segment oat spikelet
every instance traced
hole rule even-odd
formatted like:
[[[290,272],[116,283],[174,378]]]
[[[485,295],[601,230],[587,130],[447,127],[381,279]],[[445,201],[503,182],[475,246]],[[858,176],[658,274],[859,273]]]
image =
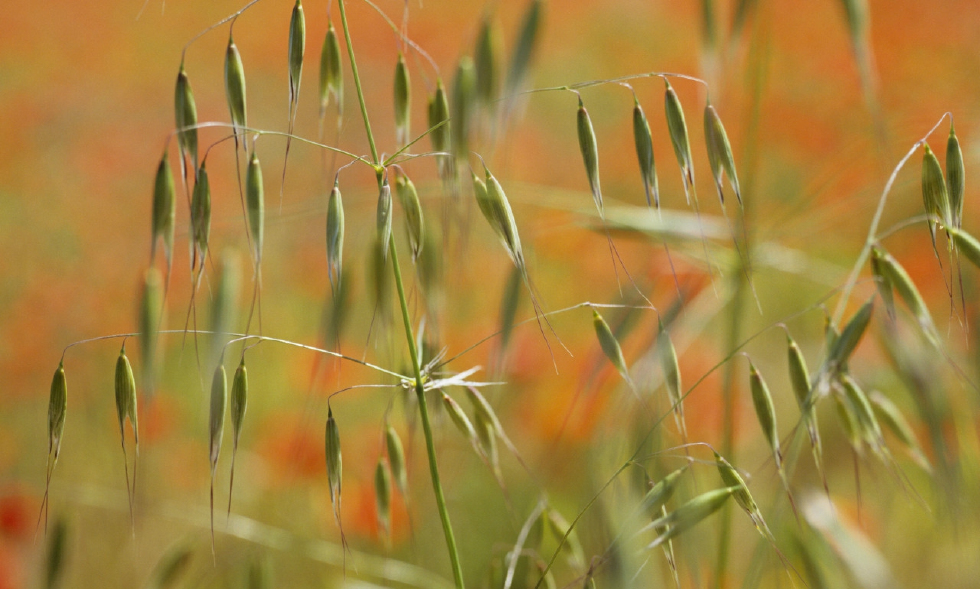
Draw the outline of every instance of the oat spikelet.
[[[516,45],[513,51],[507,76],[506,87],[506,95],[514,95],[522,84],[526,76],[538,42],[540,23],[542,19],[543,5],[543,0],[531,0],[525,13]]]
[[[962,152],[959,141],[955,133],[954,127],[951,122],[946,152],[946,182],[951,214],[951,220],[954,227],[961,228],[963,211],[965,187],[965,171]]]
[[[687,439],[686,423],[683,406],[681,376],[677,355],[671,339],[662,322],[658,320],[659,328],[657,339],[658,353],[664,375],[664,381],[668,394],[668,398],[671,404],[676,424],[683,440]]]
[[[376,222],[378,241],[383,263],[387,259],[391,236],[392,228],[392,203],[391,192],[387,177],[385,178],[380,189],[377,207]]]
[[[177,134],[178,146],[180,151],[182,176],[186,178],[185,169],[185,157],[190,156],[192,168],[195,174],[198,166],[198,138],[196,126],[198,121],[196,106],[192,90],[182,60],[178,74],[175,87],[175,123],[178,130]]]
[[[934,250],[936,249],[935,238],[936,229],[940,223],[947,227],[951,226],[952,215],[950,207],[950,201],[942,169],[937,158],[930,148],[928,144],[925,144],[923,158],[921,180],[924,209],[926,214],[934,216],[936,220],[928,222]]]
[[[326,232],[326,245],[328,268],[328,274],[334,296],[336,296],[340,286],[342,271],[344,236],[345,226],[343,205],[338,177],[329,195],[327,211]]]
[[[324,117],[332,95],[337,105],[338,117],[338,127],[343,113],[343,74],[339,39],[332,22],[328,26],[321,52],[319,90],[319,115],[321,131]]]
[[[853,353],[867,329],[873,312],[873,296],[858,310],[844,328],[839,336],[835,338],[829,352],[828,359],[828,365],[832,371],[840,371],[845,369],[848,360]]]
[[[652,136],[647,118],[637,98],[634,95],[633,123],[634,141],[643,182],[648,206],[654,206],[659,210],[660,206],[659,185],[655,165]]]
[[[674,152],[680,168],[685,189],[685,194],[688,206],[691,201],[691,191],[694,185],[693,159],[691,153],[688,131],[682,106],[678,97],[670,83],[665,78],[665,111],[668,128]]]
[[[65,424],[67,403],[67,387],[63,359],[54,373],[50,389],[48,416],[48,437],[49,447],[47,459],[45,492],[42,501],[37,525],[38,529],[43,516],[46,532],[47,526],[49,506],[48,499],[51,478],[59,457]]]
[[[306,41],[306,32],[305,17],[301,0],[296,0],[291,14],[287,48],[287,58],[289,78],[288,123],[282,178],[280,189],[280,211],[282,205],[286,168],[297,111]]]
[[[731,147],[726,131],[716,110],[709,102],[705,107],[704,118],[704,125],[705,139],[710,166],[715,182],[720,202],[724,205],[724,195],[722,186],[723,176],[727,175],[730,184],[740,206],[742,206],[741,194]]]
[[[404,213],[406,227],[412,253],[412,262],[417,262],[425,240],[425,225],[419,196],[414,184],[403,172],[396,177],[396,192]]]
[[[383,457],[379,457],[375,472],[374,481],[378,522],[383,534],[386,538],[390,538],[391,510],[391,481],[389,472]]]
[[[913,429],[900,410],[890,399],[878,391],[872,391],[868,398],[874,412],[880,423],[885,425],[907,449],[914,461],[926,471],[931,471],[931,466],[920,445]]]
[[[918,289],[905,269],[894,257],[879,247],[873,247],[871,257],[873,273],[881,279],[878,281],[879,291],[889,310],[889,315],[894,317],[894,303],[892,299],[892,288],[896,291],[901,299],[916,318],[917,323],[927,340],[938,349],[942,348],[940,337],[927,306]]]
[[[154,185],[152,208],[152,231],[150,264],[154,262],[157,242],[162,238],[167,266],[167,272],[166,283],[169,284],[169,280],[173,256],[173,245],[176,209],[175,186],[173,175],[169,163],[169,153],[165,150],[157,169]]]
[[[659,517],[661,510],[673,495],[682,476],[690,465],[686,465],[673,471],[659,481],[646,493],[641,502],[639,508],[646,512],[653,518]]]
[[[386,423],[385,432],[386,445],[387,453],[392,475],[396,486],[407,502],[408,494],[408,482],[405,456],[402,443],[395,429],[390,423]]]
[[[204,271],[205,261],[208,253],[211,221],[211,194],[206,162],[202,162],[197,174],[191,202],[190,217],[191,228],[190,235],[192,282],[196,291]]]
[[[245,80],[244,70],[240,52],[231,35],[229,35],[224,71],[226,98],[229,109],[231,121],[233,125],[237,143],[247,126]]]
[[[437,152],[447,152],[451,149],[452,135],[452,123],[448,122],[450,115],[448,98],[442,80],[438,79],[436,83],[436,91],[429,101],[427,111],[429,128],[433,128],[443,123],[429,134],[433,150]],[[437,161],[440,177],[446,182],[452,175],[452,158],[438,157]]]
[[[230,415],[233,428],[233,450],[230,475],[228,509],[229,516],[231,506],[235,467],[235,460],[245,413],[247,408],[248,388],[248,379],[244,355],[234,375],[230,400]]]
[[[472,59],[468,56],[463,56],[458,64],[453,83],[453,93],[451,107],[452,122],[451,133],[453,153],[455,157],[457,166],[468,159],[472,119],[476,95],[476,75]]]
[[[326,424],[325,445],[328,481],[330,497],[338,527],[342,529],[341,522],[342,461],[339,433],[336,421],[333,416],[332,409],[328,409],[328,418]]]
[[[248,224],[251,237],[252,253],[257,269],[261,262],[264,239],[264,219],[265,215],[264,202],[264,187],[262,171],[257,154],[253,147],[246,174],[246,195]]]
[[[580,149],[583,159],[591,191],[597,208],[601,216],[603,216],[603,204],[599,176],[599,166],[597,146],[597,141],[591,119],[579,96],[577,115],[577,130]]]
[[[737,498],[737,487],[733,486],[709,491],[696,496],[676,509],[657,519],[644,527],[642,531],[649,529],[665,529],[654,541],[647,545],[647,549],[655,548],[684,532],[692,528],[722,507],[727,500],[734,494]]]
[[[808,432],[816,468],[824,484],[825,488],[829,493],[822,467],[822,445],[817,421],[815,392],[812,386],[805,358],[796,342],[787,331],[787,352],[790,382]]]
[[[211,535],[212,553],[214,556],[214,484],[217,464],[221,447],[228,394],[227,389],[227,376],[223,365],[219,364],[216,369],[212,381],[209,418],[209,459],[211,475],[210,496],[211,528]]]
[[[400,51],[395,69],[394,84],[394,114],[396,137],[397,146],[403,146],[409,141],[410,133],[411,93],[410,78],[404,56]]]
[[[600,346],[603,352],[630,387],[635,393],[635,388],[629,374],[627,366],[621,347],[604,318],[593,307],[593,323],[596,335],[599,341]]]
[[[128,459],[125,440],[125,420],[129,418],[133,431],[138,455],[138,430],[136,386],[133,371],[129,360],[125,352],[125,341],[116,362],[114,384],[115,401],[121,437],[121,445],[124,458],[124,464],[131,520],[135,534],[135,523],[133,507],[134,500],[136,467],[134,461],[134,477],[131,485],[128,470]]]
[[[750,390],[756,415],[773,457],[776,468],[795,515],[796,507],[784,467],[776,421],[776,415],[772,395],[766,382],[754,364],[750,360]]]
[[[140,330],[139,338],[141,346],[143,365],[143,386],[145,391],[152,394],[155,384],[155,372],[158,337],[163,307],[162,279],[158,270],[154,268],[150,268],[145,275],[139,318]]]
[[[487,13],[483,18],[474,51],[474,60],[476,80],[476,93],[477,97],[485,108],[493,109],[498,91],[498,76],[496,62],[496,37],[491,17]]]

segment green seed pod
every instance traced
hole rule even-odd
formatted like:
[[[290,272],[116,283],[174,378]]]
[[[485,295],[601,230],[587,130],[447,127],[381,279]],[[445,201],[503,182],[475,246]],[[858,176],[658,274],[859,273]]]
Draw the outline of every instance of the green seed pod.
[[[464,161],[469,155],[470,122],[472,116],[476,93],[476,76],[474,67],[471,57],[463,56],[459,61],[455,75],[453,88],[452,115],[452,125],[451,132],[453,152],[457,160]]]
[[[206,167],[206,162],[203,162],[198,170],[192,197],[190,213],[191,219],[191,229],[192,270],[196,268],[203,268],[208,249],[211,223],[211,194],[208,174]]]
[[[395,429],[390,423],[386,423],[386,429],[385,433],[387,453],[392,474],[396,485],[403,497],[408,497],[408,486],[407,472],[404,451],[401,441]]]
[[[852,449],[860,455],[864,452],[861,443],[860,426],[856,411],[851,401],[844,394],[832,394],[838,413],[838,421]]]
[[[894,320],[895,316],[895,307],[893,293],[894,286],[884,268],[882,259],[885,254],[878,246],[872,248],[870,261],[873,277],[875,281],[876,288],[885,305],[887,314],[890,319]]]
[[[443,392],[442,398],[446,410],[454,424],[461,433],[471,441],[475,441],[477,438],[476,433],[470,420],[455,400]]]
[[[758,506],[751,495],[744,480],[737,470],[725,459],[718,453],[714,452],[717,467],[722,480],[726,486],[734,488],[733,494],[737,502],[750,516],[756,516],[759,512]]]
[[[811,396],[812,385],[805,359],[798,345],[787,331],[787,347],[790,382],[807,428],[817,469],[821,470],[822,443],[820,438],[815,408],[816,398]]]
[[[230,400],[230,415],[233,428],[233,446],[237,448],[243,422],[247,407],[248,387],[248,380],[244,357],[244,355],[234,375]]]
[[[336,422],[332,414],[332,409],[328,409],[328,418],[326,424],[325,444],[328,480],[330,496],[335,511],[335,515],[339,518],[342,483],[342,461],[339,432]]]
[[[750,388],[754,407],[760,426],[773,454],[778,468],[781,462],[780,443],[777,431],[775,411],[771,393],[766,382],[750,360]]]
[[[930,465],[923,452],[913,429],[900,410],[889,398],[877,391],[872,391],[868,398],[874,412],[880,423],[884,424],[907,449],[914,459],[922,466],[928,470]]]
[[[386,536],[390,531],[391,509],[391,482],[389,473],[383,458],[379,458],[375,472],[374,480],[378,521],[381,528]]]
[[[490,202],[487,187],[485,183],[475,173],[471,171],[475,199],[482,214],[496,231],[494,218],[495,214],[493,206]]]
[[[688,204],[690,204],[689,187],[694,187],[693,159],[691,153],[688,132],[683,110],[679,98],[669,82],[665,78],[665,107],[666,119],[672,144],[682,175],[685,185],[685,190]]]
[[[253,148],[246,175],[246,195],[249,230],[251,234],[253,255],[257,264],[261,262],[264,237],[264,193],[263,176],[258,157]]]
[[[429,101],[427,110],[429,128],[433,128],[442,123],[442,125],[430,132],[430,139],[434,152],[447,152],[451,149],[452,134],[448,98],[441,79],[437,80],[435,93]],[[448,177],[452,167],[451,160],[441,157],[437,159],[440,175],[444,180]]]
[[[580,542],[576,532],[565,518],[555,509],[549,506],[544,512],[545,526],[551,533],[554,539],[560,542],[564,537],[565,541],[561,546],[560,550],[568,552],[573,562],[582,567],[585,562],[584,553]]]
[[[508,96],[514,94],[522,84],[529,68],[538,41],[540,24],[542,18],[543,0],[531,0],[525,13],[516,45],[513,51],[508,72],[506,84],[506,92]]]
[[[125,352],[125,345],[124,343],[117,360],[115,370],[115,401],[123,448],[125,445],[124,421],[129,418],[133,428],[136,440],[138,445],[138,426],[136,405],[137,400],[135,379],[130,362]]]
[[[659,326],[657,340],[658,354],[664,375],[664,381],[669,400],[672,406],[677,427],[683,438],[687,437],[682,398],[681,375],[676,351],[669,335],[662,322],[658,320]]]
[[[498,84],[496,66],[496,50],[495,33],[490,16],[485,14],[477,39],[474,52],[475,59],[476,93],[478,99],[488,108],[492,108],[497,96],[497,88]]]
[[[338,116],[342,115],[343,109],[343,74],[339,39],[331,21],[328,27],[321,52],[319,93],[320,105],[320,117],[323,117],[326,109],[329,105],[330,96],[333,95],[337,103]]]
[[[198,138],[196,126],[198,121],[197,116],[196,105],[190,84],[182,61],[177,78],[175,89],[175,123],[178,130],[177,134],[178,144],[182,158],[188,154],[191,158],[193,169],[196,173],[198,165]]]
[[[411,180],[404,174],[400,174],[396,179],[396,193],[405,214],[405,221],[411,249],[413,262],[417,261],[422,249],[425,239],[424,233],[425,229],[421,205],[417,191]]]
[[[386,178],[385,178],[380,189],[377,207],[377,215],[376,220],[378,239],[378,245],[382,255],[382,260],[386,261],[392,229],[392,203],[390,187]]]
[[[959,229],[949,229],[950,236],[954,244],[956,250],[963,253],[971,263],[980,269],[980,241],[968,233]]]
[[[921,330],[929,341],[937,347],[941,347],[940,338],[928,308],[917,288],[905,269],[894,257],[880,248],[874,247],[872,251],[872,269],[876,276],[880,275],[879,293],[887,287],[888,297],[881,295],[884,301],[889,304],[891,297],[891,288],[898,292],[899,296],[915,317]],[[895,302],[890,301],[893,308]]]
[[[597,208],[601,216],[603,212],[603,205],[599,177],[599,168],[597,142],[592,123],[589,115],[583,104],[580,96],[577,114],[577,129],[580,149],[583,159],[591,191]]]
[[[53,457],[56,462],[60,452],[60,448],[65,424],[67,401],[67,387],[63,360],[55,372],[50,389],[50,394],[48,414],[49,457],[53,452]]]
[[[500,238],[515,265],[523,271],[524,263],[521,243],[513,213],[502,187],[495,177],[486,169],[486,210],[481,205],[481,209],[494,230]],[[478,193],[478,204],[480,197]],[[486,215],[489,210],[490,215]]]
[[[56,521],[54,529],[48,545],[47,558],[45,565],[45,588],[50,589],[55,589],[62,586],[65,575],[65,565],[68,558],[68,527],[64,515]]]
[[[231,36],[229,36],[224,71],[226,97],[229,108],[231,120],[236,135],[241,135],[247,126],[245,80],[244,69],[240,53]]]
[[[666,530],[647,546],[647,549],[652,549],[672,539],[681,533],[690,529],[705,519],[723,506],[726,501],[734,494],[737,499],[739,490],[737,485],[705,492],[695,497],[675,510],[655,520],[643,529],[662,529]]]
[[[964,201],[965,183],[965,171],[962,153],[958,139],[951,122],[946,152],[946,181],[950,206],[952,224],[957,228],[961,228]]]
[[[146,271],[139,318],[140,332],[140,341],[143,361],[144,389],[149,392],[153,391],[155,379],[155,360],[159,329],[163,307],[163,290],[162,279],[159,271],[152,267]]]
[[[872,448],[877,454],[883,450],[883,438],[881,430],[867,396],[855,380],[846,374],[842,374],[840,378],[840,383],[857,419],[858,433]]]
[[[812,387],[806,362],[799,347],[793,338],[787,332],[787,342],[788,360],[790,381],[793,391],[801,410],[813,405],[813,400],[810,399],[810,392]]]
[[[174,179],[169,163],[169,153],[165,151],[157,169],[154,186],[152,209],[151,265],[155,257],[156,246],[158,239],[162,238],[168,271],[172,263],[173,244],[176,208],[175,187]]]
[[[837,337],[830,348],[828,359],[828,364],[835,370],[843,369],[852,354],[866,331],[872,315],[874,298],[870,298],[855,314],[844,328],[839,337]]]
[[[215,334],[211,336],[210,366],[218,363],[225,344],[230,339],[228,333],[233,331],[237,313],[241,280],[241,270],[237,252],[231,249],[227,249],[222,252],[219,268],[216,291],[211,303],[210,322],[210,330]]]
[[[674,494],[681,476],[687,470],[688,464],[670,473],[658,482],[649,490],[641,501],[640,508],[648,513],[650,517],[656,519],[660,514],[661,510]]]
[[[473,423],[479,445],[495,474],[499,475],[500,471],[499,462],[499,454],[496,439],[495,429],[492,421],[483,412],[475,412]]]
[[[742,204],[739,185],[730,143],[721,120],[714,107],[710,103],[705,106],[704,122],[705,139],[709,162],[719,196],[720,202],[724,203],[722,183],[723,173],[727,174],[731,187],[735,193],[740,206]]]
[[[297,102],[300,88],[302,70],[306,41],[306,35],[305,16],[301,0],[296,0],[291,15],[288,37],[287,58],[289,70],[289,101],[292,106]]]
[[[659,209],[660,205],[658,179],[656,173],[652,140],[652,136],[647,118],[637,99],[634,96],[633,123],[633,128],[635,145],[648,206],[652,205]]]
[[[342,274],[343,248],[345,224],[342,199],[337,180],[331,191],[328,200],[326,231],[326,239],[328,274],[332,290],[335,296],[339,288]]]
[[[394,98],[396,141],[399,146],[404,145],[408,142],[410,135],[410,122],[411,100],[409,72],[403,54],[399,52],[395,70],[394,83]]]
[[[926,214],[936,217],[935,225],[930,222],[930,229],[934,243],[935,237],[935,226],[941,223],[948,227],[952,225],[951,218],[950,200],[942,170],[938,161],[928,144],[925,143],[921,178],[923,201]]]
[[[209,421],[209,442],[210,452],[209,457],[213,479],[223,439],[223,426],[227,404],[227,376],[223,365],[219,363],[213,376],[211,389]]]
[[[622,352],[621,347],[604,318],[593,307],[593,323],[596,334],[603,352],[623,378],[632,386],[632,382],[629,375],[625,359]]]

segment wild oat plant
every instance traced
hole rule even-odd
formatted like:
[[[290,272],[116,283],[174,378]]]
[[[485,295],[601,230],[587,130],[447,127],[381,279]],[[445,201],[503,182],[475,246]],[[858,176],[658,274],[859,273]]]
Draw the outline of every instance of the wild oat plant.
[[[49,508],[67,512],[85,500],[57,486],[59,457],[72,448],[70,389],[74,346],[116,342],[115,403],[124,461],[131,550],[147,586],[335,586],[494,587],[894,587],[902,584],[864,520],[887,516],[886,501],[911,502],[918,521],[947,521],[976,511],[956,498],[976,479],[975,369],[958,340],[969,337],[980,243],[964,226],[964,155],[949,112],[918,136],[883,184],[870,225],[847,274],[822,290],[800,285],[788,304],[770,283],[793,253],[756,231],[769,205],[737,155],[748,150],[725,131],[730,109],[713,82],[681,72],[641,71],[608,79],[560,80],[567,72],[534,72],[545,21],[564,7],[532,0],[504,31],[490,2],[472,26],[474,42],[454,64],[436,64],[412,24],[440,20],[412,1],[401,7],[362,0],[280,10],[288,56],[278,78],[253,76],[245,24],[256,0],[189,40],[177,65],[173,131],[165,138],[152,189],[149,251],[135,329],[68,344],[51,383],[46,488],[37,528],[47,530]],[[164,447],[139,442],[140,413],[161,394],[193,399],[199,461],[210,473],[208,499],[198,493],[177,510],[151,496],[137,476],[140,460],[165,469]],[[938,323],[890,238],[923,227],[949,302],[948,329]],[[323,315],[286,300],[288,248],[309,237],[296,227],[313,219],[323,255],[302,261],[302,279],[320,288]],[[921,158],[921,213],[882,228],[883,213],[896,181],[912,158]],[[513,146],[534,103],[543,101],[556,128],[533,162],[515,161]],[[864,4],[845,1],[844,18],[864,80],[871,76]],[[251,98],[264,84],[288,98],[283,131],[261,126]],[[363,50],[388,36],[393,76],[385,84],[359,71]],[[310,431],[320,439],[317,474],[299,480],[290,466]],[[64,565],[66,525],[60,520],[50,537],[47,580],[54,585]],[[522,181],[526,167],[549,167],[573,189]],[[379,31],[371,40],[352,34],[347,5]],[[257,447],[270,428],[291,444],[278,457]],[[547,142],[575,140],[582,159],[552,157]],[[742,41],[748,2],[738,2],[730,35],[733,48]],[[195,50],[202,40],[228,33],[224,57]],[[223,67],[223,82],[194,74],[203,60]],[[195,101],[203,90],[226,95],[227,108]],[[948,127],[944,163],[929,145]],[[615,121],[633,132],[622,146],[609,130]],[[174,253],[182,238],[190,246],[188,267]],[[728,50],[706,42],[705,53],[717,61]],[[126,353],[130,338],[139,348],[135,364]],[[943,382],[970,391],[966,396],[943,389]],[[312,360],[309,371],[282,368]]]

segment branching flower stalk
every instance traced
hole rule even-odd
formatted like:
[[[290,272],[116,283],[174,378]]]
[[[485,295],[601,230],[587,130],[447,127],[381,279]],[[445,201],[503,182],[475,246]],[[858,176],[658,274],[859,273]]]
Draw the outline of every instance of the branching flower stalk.
[[[399,264],[397,249],[392,236],[389,235],[388,243],[381,246],[389,249],[396,287],[398,293],[401,313],[404,325],[415,381],[415,390],[418,401],[419,414],[422,424],[434,493],[447,545],[455,583],[457,589],[463,589],[464,585],[461,565],[440,479],[433,438],[414,335]],[[383,180],[383,171],[369,120],[361,82],[356,64],[354,51],[349,31],[344,0],[338,0],[338,6],[360,108],[380,188]]]

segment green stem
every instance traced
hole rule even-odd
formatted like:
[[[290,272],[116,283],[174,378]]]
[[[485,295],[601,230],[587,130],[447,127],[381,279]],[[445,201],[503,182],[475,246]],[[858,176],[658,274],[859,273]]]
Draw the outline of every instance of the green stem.
[[[439,513],[448,549],[457,589],[463,589],[464,585],[459,557],[440,480],[433,439],[423,387],[419,362],[400,269],[396,247],[392,236],[389,242],[391,258],[399,300],[415,378],[415,387],[428,457],[430,472]]]
[[[366,132],[374,163],[378,165],[379,157],[369,120],[365,101],[357,67],[346,16],[344,0],[338,0],[338,4],[343,28],[354,81],[357,92],[361,113],[366,128]]]
[[[420,416],[422,422],[432,482],[436,501],[446,540],[454,577],[456,589],[464,589],[464,584],[459,557],[440,480],[431,428],[421,375],[420,361],[417,352],[401,274],[397,251],[393,237],[382,247],[389,247],[393,269],[415,380],[415,388],[418,399]],[[362,116],[376,169],[379,189],[383,180],[383,171],[370,124],[347,22],[344,0],[338,0],[338,4],[348,52]]]

